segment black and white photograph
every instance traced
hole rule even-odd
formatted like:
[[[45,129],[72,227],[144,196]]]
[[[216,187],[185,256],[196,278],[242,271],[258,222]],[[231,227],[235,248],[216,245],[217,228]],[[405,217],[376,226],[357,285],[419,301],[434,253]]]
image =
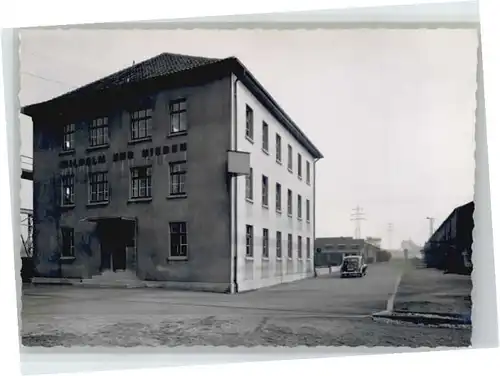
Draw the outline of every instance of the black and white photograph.
[[[21,247],[18,251],[22,284],[20,335],[24,347],[176,347],[180,346],[281,347],[366,347],[454,348],[471,346],[472,316],[475,146],[476,77],[478,34],[474,28],[356,29],[239,29],[167,28],[160,23],[154,28],[35,28],[19,30],[21,167]]]

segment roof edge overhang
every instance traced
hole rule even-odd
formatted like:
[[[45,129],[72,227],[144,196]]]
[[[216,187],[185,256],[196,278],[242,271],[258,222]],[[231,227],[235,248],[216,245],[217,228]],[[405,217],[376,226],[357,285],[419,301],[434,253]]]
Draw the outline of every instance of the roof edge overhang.
[[[28,105],[21,108],[21,113],[34,118],[54,111],[58,112],[67,110],[70,107],[77,107],[81,105],[82,101],[87,101],[95,105],[100,105],[103,103],[98,98],[106,97],[110,98],[125,92],[129,94],[137,94],[165,87],[178,87],[184,81],[189,85],[196,84],[202,82],[204,77],[208,79],[216,77],[221,74],[221,68],[225,66],[223,63],[229,59],[224,59],[193,68],[188,69],[164,76],[158,76],[139,81],[119,85],[100,90],[96,90],[88,89],[90,83],[79,88],[45,101]]]
[[[300,129],[279,105],[271,95],[260,83],[250,71],[235,56],[230,59],[234,62],[234,67],[233,71],[238,77],[270,112],[277,117],[277,118],[307,150],[316,159],[321,159],[325,157],[323,155],[319,150]]]
[[[461,210],[463,210],[469,207],[474,210],[475,208],[475,204],[474,200],[468,202],[467,203],[454,208],[449,214],[441,223],[438,228],[434,231],[432,235],[427,241],[427,242],[431,240],[436,234],[442,230],[446,223],[448,223],[455,213],[456,213]]]

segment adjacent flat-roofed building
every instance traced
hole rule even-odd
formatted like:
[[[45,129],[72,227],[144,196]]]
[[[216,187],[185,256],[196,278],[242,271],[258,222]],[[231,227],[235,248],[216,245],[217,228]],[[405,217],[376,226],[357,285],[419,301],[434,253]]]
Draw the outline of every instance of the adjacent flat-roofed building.
[[[24,107],[22,112],[32,117],[34,128],[34,242],[38,280],[99,281],[106,276],[117,282],[143,284],[147,281],[166,286],[224,292],[237,292],[307,277],[313,274],[313,253],[315,193],[315,162],[323,156],[319,151],[237,58],[215,59],[164,53],[49,101]]]
[[[363,239],[357,239],[350,237],[326,237],[324,238],[317,238],[315,241],[315,265],[319,267],[324,266],[340,265],[345,256],[356,255],[362,255],[368,263],[376,262],[377,251],[381,249]]]

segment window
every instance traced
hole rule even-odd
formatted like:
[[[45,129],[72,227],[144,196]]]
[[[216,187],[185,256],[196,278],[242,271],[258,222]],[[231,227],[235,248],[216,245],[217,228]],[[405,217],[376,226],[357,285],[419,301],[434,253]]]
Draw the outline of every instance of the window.
[[[289,188],[288,190],[287,195],[287,212],[288,216],[292,216],[292,211],[293,213],[292,206],[292,192]]]
[[[293,257],[293,241],[292,234],[288,234],[288,238],[287,247],[288,255],[287,255],[289,259],[292,259]]]
[[[263,252],[262,254],[263,258],[268,258],[269,256],[269,230],[264,228],[263,231]]]
[[[297,156],[297,167],[298,175],[299,179],[302,179],[302,157],[300,153],[298,153]]]
[[[72,124],[68,124],[64,125],[63,130],[63,139],[62,150],[65,151],[69,151],[74,150],[74,141],[75,129],[75,125],[73,122]]]
[[[281,184],[277,183],[276,184],[276,211],[280,213],[281,213],[282,208],[281,199]]]
[[[288,145],[288,169],[291,171],[293,171],[293,150],[291,145]]]
[[[107,202],[109,199],[109,189],[108,176],[107,172],[93,172],[89,174],[89,202],[92,203]]]
[[[74,185],[75,183],[74,179],[74,175],[63,175],[65,176],[61,176],[61,202],[62,206],[70,206],[75,204],[74,195]]]
[[[170,133],[173,134],[183,133],[187,132],[187,103],[186,99],[178,99],[170,102],[169,106],[170,114]]]
[[[311,173],[310,168],[310,162],[308,161],[306,161],[306,183],[309,184],[310,184],[310,176],[311,178],[310,173]]]
[[[248,175],[246,175],[246,199],[252,201],[253,199],[253,168],[250,168],[250,171]]]
[[[282,159],[282,155],[281,136],[278,134],[276,134],[276,161],[279,163],[281,163]]]
[[[107,145],[109,141],[108,124],[108,117],[101,117],[93,120],[89,127],[89,145],[92,147],[98,146]]]
[[[176,162],[170,164],[170,195],[186,195],[186,180],[187,166],[187,162],[183,161],[184,162]]]
[[[245,134],[248,139],[253,140],[254,135],[253,118],[253,112],[252,108],[247,105],[246,108],[246,132]]]
[[[338,247],[338,249],[342,249],[341,250],[345,249],[345,244],[339,244]]]
[[[249,225],[246,225],[246,256],[249,257],[253,257],[253,226]]]
[[[144,198],[151,198],[152,182],[152,169],[151,165],[146,167],[137,167],[131,169],[131,199]]]
[[[276,257],[279,259],[283,258],[282,257],[282,235],[280,231],[277,231],[276,234]]]
[[[262,149],[266,152],[270,151],[269,150],[269,128],[267,123],[263,121],[262,126]]]
[[[306,199],[306,221],[310,222],[310,200],[308,199]]]
[[[297,247],[298,253],[298,259],[302,259],[302,237],[300,236],[297,237],[298,245],[298,249]]]
[[[268,207],[269,196],[268,193],[268,177],[264,175],[262,175],[262,205],[266,207]]]
[[[61,256],[64,257],[73,257],[75,256],[74,241],[74,228],[62,227],[61,229],[62,239],[62,243]]]
[[[311,257],[310,240],[309,236],[307,239],[306,237],[306,255],[307,259],[310,259]]]
[[[297,198],[297,216],[300,221],[302,218],[302,199],[301,195],[298,195]]]
[[[146,108],[135,111],[130,114],[131,120],[131,140],[138,140],[145,139],[151,137],[152,123],[152,108]]]
[[[188,245],[187,230],[187,222],[171,222],[169,228],[170,226],[170,257],[175,258],[187,258]]]

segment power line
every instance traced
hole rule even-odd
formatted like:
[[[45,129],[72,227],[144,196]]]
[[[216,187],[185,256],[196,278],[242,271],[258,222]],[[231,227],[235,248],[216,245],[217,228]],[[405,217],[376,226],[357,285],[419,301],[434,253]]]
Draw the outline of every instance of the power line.
[[[45,77],[41,76],[31,72],[22,71],[19,73],[23,74],[36,78],[43,80],[47,82],[55,83],[69,87],[76,90],[77,86],[63,82],[58,80]]]
[[[355,221],[355,236],[354,234],[355,239],[360,239],[361,237],[361,221],[365,220],[367,219],[363,216],[365,215],[362,208],[358,205],[357,207],[353,209],[353,213],[351,215],[351,221]]]
[[[103,67],[93,64],[93,65],[86,61],[82,61],[77,58],[76,60],[71,58],[71,56],[68,60],[68,55],[55,56],[55,55],[46,54],[35,51],[23,51],[23,54],[29,55],[38,59],[38,60],[51,61],[51,65],[59,64],[65,67],[73,67],[73,69],[84,70],[91,72],[100,71]]]

